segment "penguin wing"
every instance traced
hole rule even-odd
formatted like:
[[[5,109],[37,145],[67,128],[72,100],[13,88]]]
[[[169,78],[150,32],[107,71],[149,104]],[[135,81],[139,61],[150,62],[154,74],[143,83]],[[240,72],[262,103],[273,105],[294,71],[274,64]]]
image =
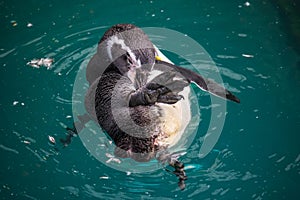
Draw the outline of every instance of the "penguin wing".
[[[167,62],[160,60],[156,60],[156,64],[165,65],[174,69],[187,79],[187,80],[190,84],[192,82],[196,84],[199,88],[212,94],[219,97],[230,100],[235,102],[240,103],[240,100],[234,95],[229,91],[219,84],[214,81],[210,79],[206,79],[204,78],[200,75],[191,70],[174,65],[168,62]]]

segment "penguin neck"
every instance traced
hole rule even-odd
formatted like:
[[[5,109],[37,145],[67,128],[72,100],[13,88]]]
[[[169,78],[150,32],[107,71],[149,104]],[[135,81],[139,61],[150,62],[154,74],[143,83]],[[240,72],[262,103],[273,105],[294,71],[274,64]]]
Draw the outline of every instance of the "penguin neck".
[[[135,72],[134,85],[136,89],[143,87],[145,85],[146,85],[149,74],[149,71],[147,70],[143,70],[140,68],[136,69]]]

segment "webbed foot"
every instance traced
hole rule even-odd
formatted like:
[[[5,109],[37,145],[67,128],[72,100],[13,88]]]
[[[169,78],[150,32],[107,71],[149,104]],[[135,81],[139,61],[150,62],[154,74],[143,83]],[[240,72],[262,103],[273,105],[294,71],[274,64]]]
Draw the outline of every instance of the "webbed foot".
[[[182,99],[183,99],[183,96],[178,94],[180,92],[189,84],[186,80],[176,80],[170,81],[170,79],[167,79],[166,85],[163,85],[156,82],[151,82],[147,84],[142,88],[131,95],[129,103],[129,106],[132,107],[140,105],[152,105],[156,103],[156,102],[169,104],[173,104],[177,102]]]
[[[151,91],[155,91],[157,96],[155,100],[155,102],[165,103],[169,104],[173,104],[182,99],[183,99],[183,96],[177,93],[183,89],[181,83],[178,83],[178,88],[175,88],[175,83],[174,86],[165,86],[155,83],[151,83],[147,84],[147,85],[147,89],[150,89]]]
[[[167,169],[166,170],[173,173],[174,174],[179,178],[178,185],[181,190],[184,190],[186,186],[185,184],[185,180],[187,180],[187,178],[186,174],[184,170],[184,165],[182,162],[178,161],[178,158],[180,154],[172,154],[174,155],[167,153],[169,152],[165,152],[161,154],[156,158],[161,162],[164,163],[168,162],[167,163],[176,170],[172,171],[171,171]]]
[[[60,141],[63,145],[64,147],[68,146],[71,142],[71,138],[78,135],[85,126],[85,124],[91,120],[91,119],[88,114],[84,114],[76,117],[80,120],[73,123],[73,128],[68,127],[66,128],[67,132],[67,135],[65,139],[62,139],[61,137]]]
[[[187,180],[187,178],[186,174],[184,170],[184,164],[177,160],[176,160],[172,162],[171,160],[170,165],[174,167],[176,169],[173,172],[179,179],[178,185],[181,190],[184,190],[185,188],[185,180]]]
[[[63,145],[64,147],[68,146],[71,142],[71,138],[78,134],[77,130],[76,129],[74,124],[73,128],[69,128],[69,127],[66,128],[67,132],[67,135],[65,139],[61,138],[60,141]]]

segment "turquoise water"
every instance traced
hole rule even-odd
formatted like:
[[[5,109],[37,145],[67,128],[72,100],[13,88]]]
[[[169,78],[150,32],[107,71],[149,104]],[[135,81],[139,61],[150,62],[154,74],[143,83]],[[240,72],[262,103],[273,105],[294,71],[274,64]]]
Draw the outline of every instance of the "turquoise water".
[[[2,94],[0,98],[1,120],[1,146],[0,199],[176,199],[299,199],[300,171],[300,120],[299,93],[300,79],[299,56],[291,45],[292,38],[284,28],[286,22],[273,4],[268,1],[251,1],[248,7],[244,1],[229,2],[214,0],[206,0],[188,3],[177,1],[145,1],[129,2],[121,1],[107,2],[74,0],[76,1],[31,1],[27,2],[13,1],[1,1],[0,57],[1,83]],[[108,167],[89,154],[79,138],[75,138],[70,146],[62,149],[58,144],[57,149],[48,143],[48,134],[58,139],[66,133],[63,127],[72,125],[72,98],[73,84],[80,65],[92,55],[98,41],[106,29],[111,25],[122,22],[133,23],[141,27],[163,27],[175,30],[187,35],[195,40],[205,48],[219,68],[225,85],[241,99],[241,104],[227,103],[227,116],[221,136],[214,148],[204,159],[198,157],[201,142],[199,138],[204,135],[208,128],[211,107],[207,95],[199,90],[200,96],[201,122],[195,139],[185,155],[180,159],[186,164],[188,177],[186,190],[182,191],[177,187],[177,178],[164,170],[137,174],[118,171]],[[25,64],[32,58],[50,57],[55,59],[52,69],[30,67]],[[171,60],[179,65],[184,63],[177,55],[170,55]]]

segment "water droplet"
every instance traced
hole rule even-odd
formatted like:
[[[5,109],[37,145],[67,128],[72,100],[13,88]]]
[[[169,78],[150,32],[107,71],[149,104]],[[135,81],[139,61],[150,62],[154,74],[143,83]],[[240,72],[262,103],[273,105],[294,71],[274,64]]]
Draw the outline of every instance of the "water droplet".
[[[249,5],[250,7],[250,3],[248,1],[243,4],[248,7]]]
[[[239,33],[238,36],[241,37],[247,37],[247,34],[241,33]]]
[[[51,144],[55,144],[56,143],[55,138],[49,135],[48,136],[48,140],[49,140]]]
[[[247,54],[242,54],[243,57],[249,58],[253,58],[254,56],[255,55]]]
[[[23,143],[28,144],[30,144],[30,141],[24,140]]]
[[[15,20],[11,20],[10,22],[13,27],[14,25],[14,27],[18,25],[18,24]]]
[[[29,26],[29,28],[33,26],[33,24],[32,23],[28,23],[27,26],[28,28]]]

